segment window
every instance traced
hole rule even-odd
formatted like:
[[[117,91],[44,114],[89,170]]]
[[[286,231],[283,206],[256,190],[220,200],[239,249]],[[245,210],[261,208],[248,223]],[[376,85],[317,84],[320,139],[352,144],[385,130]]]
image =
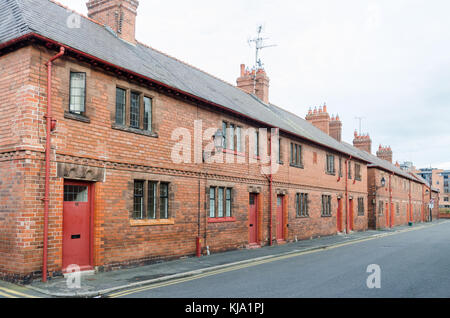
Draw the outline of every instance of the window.
[[[239,152],[242,152],[241,135],[241,127],[237,126],[236,129],[236,148],[235,150]]]
[[[360,216],[364,216],[364,198],[360,197],[362,198],[358,198],[358,215]]]
[[[135,180],[134,185],[134,200],[133,211],[134,219],[143,219],[144,217],[144,182],[146,181],[139,180]]]
[[[125,90],[120,88],[116,88],[116,109],[115,118],[116,124],[125,125],[125,117],[126,97],[126,92]]]
[[[228,217],[231,217],[231,189],[227,188],[229,189],[226,189],[226,210],[225,208],[226,215],[224,216]]]
[[[226,218],[232,217],[232,189],[224,187],[209,187],[209,218],[223,218],[228,217]]]
[[[148,97],[144,97],[144,118],[143,129],[145,130],[152,131],[152,99]]]
[[[444,201],[447,202],[449,202],[449,197],[444,197]]]
[[[70,97],[69,112],[80,115],[84,115],[85,111],[85,106],[86,84],[86,73],[74,72],[70,72]]]
[[[352,179],[351,163],[349,160],[348,163],[348,179]]]
[[[400,215],[400,208],[399,203],[396,203],[396,214],[399,215]]]
[[[298,144],[292,143],[291,144],[291,149],[290,163],[292,166],[301,167],[302,167],[302,146]]]
[[[343,176],[342,169],[342,159],[343,158],[339,157],[339,177],[342,177]]]
[[[138,93],[131,92],[130,115],[130,127],[139,129],[140,127],[139,123],[140,121],[140,97]]]
[[[169,183],[153,181],[135,180],[134,183],[133,214],[133,219],[142,220],[147,219],[151,220],[164,219],[170,219],[169,206]]]
[[[380,216],[383,215],[384,209],[384,203],[383,201],[379,201],[378,212],[378,213]]]
[[[361,167],[360,165],[355,163],[355,180],[361,181]]]
[[[326,172],[330,174],[335,174],[335,166],[334,155],[326,155]]]
[[[169,202],[169,198],[168,194],[169,190],[169,184],[167,183],[160,183],[160,219],[168,219]]]
[[[230,124],[227,130],[228,130],[228,136],[229,134],[228,143],[228,149],[233,150],[235,150],[235,126],[234,124]]]
[[[70,185],[64,185],[64,201],[69,202],[88,202],[88,187],[86,186]]]
[[[223,146],[224,149],[227,149],[239,152],[243,152],[242,135],[242,131],[241,127],[231,123],[223,122],[222,125],[222,129],[224,137]]]
[[[259,157],[259,132],[257,131],[255,131],[255,146],[254,144],[255,150],[254,148],[255,152],[254,155],[257,157]]]
[[[281,165],[282,161],[282,150],[281,143],[282,145],[281,138],[278,138],[278,163],[280,163]]]
[[[296,211],[297,217],[307,217],[309,216],[308,205],[308,194],[304,193],[297,193],[296,196]]]
[[[157,183],[155,182],[149,182],[148,185],[148,218],[151,219],[156,219],[157,203]]]
[[[327,216],[331,216],[331,195],[322,195],[322,210],[321,214],[323,217]]]
[[[215,198],[216,189],[215,187],[211,187],[210,190],[210,212],[209,216],[210,218],[214,218],[215,216],[215,208],[216,196]]]

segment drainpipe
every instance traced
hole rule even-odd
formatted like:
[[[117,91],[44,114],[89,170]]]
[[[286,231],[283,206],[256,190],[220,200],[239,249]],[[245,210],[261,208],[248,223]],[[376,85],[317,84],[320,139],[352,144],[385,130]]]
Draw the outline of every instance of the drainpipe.
[[[392,228],[393,226],[392,221],[393,217],[392,200],[392,194],[391,177],[395,174],[393,173],[391,174],[389,174],[389,209],[390,213],[389,218],[389,227]]]
[[[412,185],[410,180],[409,183],[409,218],[408,223],[413,221],[412,218],[413,220],[412,213],[412,200],[411,187]]]
[[[269,182],[269,246],[272,246],[272,225],[273,227],[272,220],[273,217],[272,212],[272,201],[273,183],[272,164],[272,136],[270,137],[269,150],[270,155],[269,158],[270,167]]]
[[[352,157],[351,155],[349,158],[345,160],[345,199],[346,223],[346,232],[348,235],[349,231],[349,219],[348,221],[349,216],[349,212],[348,195],[348,165],[349,161],[353,158]]]
[[[46,63],[48,75],[47,76],[47,111],[45,116],[46,120],[46,136],[45,159],[45,180],[44,207],[44,227],[43,258],[42,281],[45,282],[47,281],[47,270],[48,229],[48,219],[49,205],[50,175],[50,163],[51,141],[51,132],[55,129],[56,123],[52,116],[51,90],[52,88],[52,62],[64,55],[65,50],[62,46],[59,53],[53,57]]]

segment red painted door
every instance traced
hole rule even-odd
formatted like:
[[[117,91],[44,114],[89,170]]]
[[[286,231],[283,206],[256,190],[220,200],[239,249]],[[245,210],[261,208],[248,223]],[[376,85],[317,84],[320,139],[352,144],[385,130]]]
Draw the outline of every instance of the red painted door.
[[[92,265],[90,260],[91,250],[90,252],[91,242],[91,212],[90,206],[91,188],[89,184],[78,182],[65,182],[64,187],[63,220],[63,269],[70,265],[78,265],[81,269],[85,269]]]
[[[340,199],[338,199],[338,203],[337,218],[337,230],[338,232],[342,232],[342,200]]]
[[[276,216],[277,226],[276,236],[277,240],[282,241],[285,239],[284,236],[284,206],[283,202],[284,197],[279,195],[278,197],[277,195],[277,212]]]
[[[249,201],[249,242],[250,244],[254,244],[258,243],[258,235],[257,220],[258,222],[257,215],[257,195],[255,194],[250,194]]]

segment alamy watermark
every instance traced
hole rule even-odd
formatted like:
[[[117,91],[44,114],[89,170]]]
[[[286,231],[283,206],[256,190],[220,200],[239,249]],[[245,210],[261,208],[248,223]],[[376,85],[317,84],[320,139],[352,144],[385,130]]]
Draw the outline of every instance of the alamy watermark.
[[[261,173],[266,174],[273,174],[277,172],[279,168],[279,129],[275,128],[268,129],[264,128],[255,129],[251,128],[244,129],[239,127],[228,128],[220,130],[222,139],[220,147],[217,146],[217,140],[214,139],[218,129],[217,127],[204,128],[201,120],[194,121],[193,134],[190,129],[183,127],[175,128],[171,135],[171,140],[175,142],[171,150],[171,161],[175,164],[195,164],[210,163],[233,164],[254,164],[259,163],[261,166]],[[248,151],[246,151],[248,142]]]
[[[75,264],[71,264],[73,265],[69,265],[66,269],[67,272],[66,277],[66,283],[68,288],[71,289],[80,289],[81,287],[81,270],[79,266]]]
[[[371,274],[367,277],[366,284],[369,289],[380,289],[381,287],[381,268],[378,264],[372,264],[367,267],[366,272]]]

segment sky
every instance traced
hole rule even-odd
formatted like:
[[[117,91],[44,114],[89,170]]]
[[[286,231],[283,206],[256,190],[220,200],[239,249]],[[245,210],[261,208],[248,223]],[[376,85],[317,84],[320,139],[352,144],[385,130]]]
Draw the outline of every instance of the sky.
[[[277,45],[261,51],[261,60],[270,79],[269,101],[304,118],[310,108],[326,105],[330,114],[339,114],[343,124],[343,140],[352,143],[354,130],[359,130],[358,117],[362,117],[362,134],[369,133],[372,140],[372,153],[376,152],[379,145],[392,146],[394,162],[412,161],[417,168],[430,167],[450,169],[450,21],[450,0],[222,0],[140,0],[138,11],[136,36],[137,40],[201,69],[234,85],[242,63],[252,67],[255,63],[255,50],[247,41],[255,37],[258,25],[264,25],[263,34],[268,45]],[[63,4],[87,16],[86,0],[58,0]]]

